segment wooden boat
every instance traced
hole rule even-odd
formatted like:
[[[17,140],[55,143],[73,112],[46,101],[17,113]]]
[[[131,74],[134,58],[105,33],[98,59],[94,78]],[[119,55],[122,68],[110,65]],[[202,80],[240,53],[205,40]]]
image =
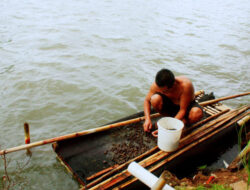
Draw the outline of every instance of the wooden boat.
[[[61,162],[67,169],[77,180],[80,184],[82,189],[143,189],[148,188],[127,171],[128,164],[135,161],[151,172],[158,176],[165,170],[168,170],[180,177],[184,176],[193,171],[195,167],[206,164],[213,161],[224,149],[236,143],[237,139],[237,131],[240,127],[234,124],[241,119],[250,115],[246,111],[250,108],[246,106],[234,110],[220,103],[214,104],[204,105],[205,115],[204,119],[186,130],[181,139],[179,147],[176,151],[169,153],[159,150],[157,146],[157,139],[150,134],[146,134],[142,129],[143,122],[141,118],[144,112],[141,112],[111,123],[117,123],[125,121],[136,120],[135,118],[139,118],[136,123],[122,125],[118,127],[99,132],[95,132],[87,135],[54,143],[53,148]],[[154,124],[161,116],[155,113],[152,118]],[[204,94],[199,92],[197,96],[197,101],[201,100]],[[249,131],[249,125],[245,126],[246,130]]]

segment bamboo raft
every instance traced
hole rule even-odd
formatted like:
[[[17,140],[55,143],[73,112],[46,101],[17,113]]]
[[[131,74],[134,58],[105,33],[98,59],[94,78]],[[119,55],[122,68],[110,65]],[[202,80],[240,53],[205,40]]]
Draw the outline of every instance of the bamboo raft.
[[[58,158],[66,168],[77,180],[80,184],[82,190],[87,189],[131,189],[146,188],[138,179],[132,176],[127,170],[128,165],[133,161],[135,161],[148,170],[158,176],[164,170],[172,171],[173,173],[185,170],[187,173],[191,171],[190,167],[190,163],[194,163],[198,166],[202,165],[205,158],[213,156],[214,157],[218,156],[223,148],[224,149],[237,141],[237,130],[239,130],[239,126],[234,124],[238,121],[249,117],[249,106],[243,106],[237,109],[232,109],[218,102],[218,98],[217,101],[208,101],[199,103],[203,106],[205,113],[204,119],[190,127],[183,133],[179,147],[176,151],[169,153],[159,150],[157,146],[157,139],[148,134],[143,131],[143,112],[141,112],[106,125],[108,128],[104,130],[98,130],[92,131],[86,135],[68,139],[63,141],[58,141],[53,144],[53,148],[56,153]],[[152,122],[154,123],[162,117],[158,113],[152,114]],[[201,100],[204,94],[201,90],[196,97],[197,101]],[[249,131],[249,125],[244,125],[246,131]]]

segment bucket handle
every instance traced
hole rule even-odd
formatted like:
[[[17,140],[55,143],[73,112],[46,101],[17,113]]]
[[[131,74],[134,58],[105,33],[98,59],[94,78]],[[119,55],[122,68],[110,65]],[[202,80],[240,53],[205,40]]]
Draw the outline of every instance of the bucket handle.
[[[153,137],[156,137],[157,139],[158,135],[158,130],[156,130],[151,133]]]

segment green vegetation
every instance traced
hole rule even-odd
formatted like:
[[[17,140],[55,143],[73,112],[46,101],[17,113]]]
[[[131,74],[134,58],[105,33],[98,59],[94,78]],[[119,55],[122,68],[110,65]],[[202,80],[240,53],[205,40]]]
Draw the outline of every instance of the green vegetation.
[[[250,183],[250,154],[246,154],[246,156],[245,154],[241,160],[242,163],[244,167],[248,174],[248,187]],[[240,128],[238,132],[238,140],[239,152],[241,151],[242,137],[242,133],[244,132],[245,137],[247,133],[246,129],[246,125],[244,123],[241,127],[240,125]],[[246,146],[246,147],[250,146],[250,142],[249,140]]]
[[[249,153],[245,155],[244,156],[241,161],[242,161],[244,167],[247,172],[248,176],[248,187],[250,183],[250,154]],[[250,140],[247,145],[246,146],[246,147],[250,146]],[[247,157],[248,155],[248,159]]]
[[[199,166],[198,169],[199,170],[203,170],[207,168],[207,165],[201,165],[203,166]]]
[[[232,188],[228,187],[227,187],[223,185],[213,184],[215,185],[213,185],[209,188],[202,186],[197,187],[195,190],[232,190]]]
[[[213,184],[211,187],[200,186],[196,187],[181,187],[179,186],[180,187],[175,187],[176,190],[231,190],[233,189],[224,185]]]

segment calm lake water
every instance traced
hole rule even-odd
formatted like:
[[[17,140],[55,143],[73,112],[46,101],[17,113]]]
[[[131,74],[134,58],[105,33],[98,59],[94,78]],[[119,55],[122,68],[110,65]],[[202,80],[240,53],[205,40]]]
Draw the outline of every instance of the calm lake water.
[[[216,97],[220,97],[250,91],[249,83],[250,75],[250,0],[145,0],[101,0],[42,0],[1,0],[0,5],[0,144],[2,149],[24,144],[23,122],[29,122],[31,129],[31,142],[40,140],[96,127],[142,110],[144,98],[154,78],[156,72],[162,68],[169,68],[177,75],[185,75],[191,78],[197,90],[203,89],[207,92],[214,92]],[[15,182],[20,183],[12,189],[19,189],[23,186],[27,189],[42,189],[46,190],[55,189],[66,190],[79,188],[78,184],[59,163],[50,145],[32,149],[33,155],[28,165],[19,172],[18,163],[23,165],[27,159],[24,151],[8,154],[7,158],[11,160],[8,168],[9,174]],[[236,107],[249,103],[250,97],[244,97],[227,101],[228,106]],[[3,176],[3,163],[1,159],[0,164],[0,176]]]

